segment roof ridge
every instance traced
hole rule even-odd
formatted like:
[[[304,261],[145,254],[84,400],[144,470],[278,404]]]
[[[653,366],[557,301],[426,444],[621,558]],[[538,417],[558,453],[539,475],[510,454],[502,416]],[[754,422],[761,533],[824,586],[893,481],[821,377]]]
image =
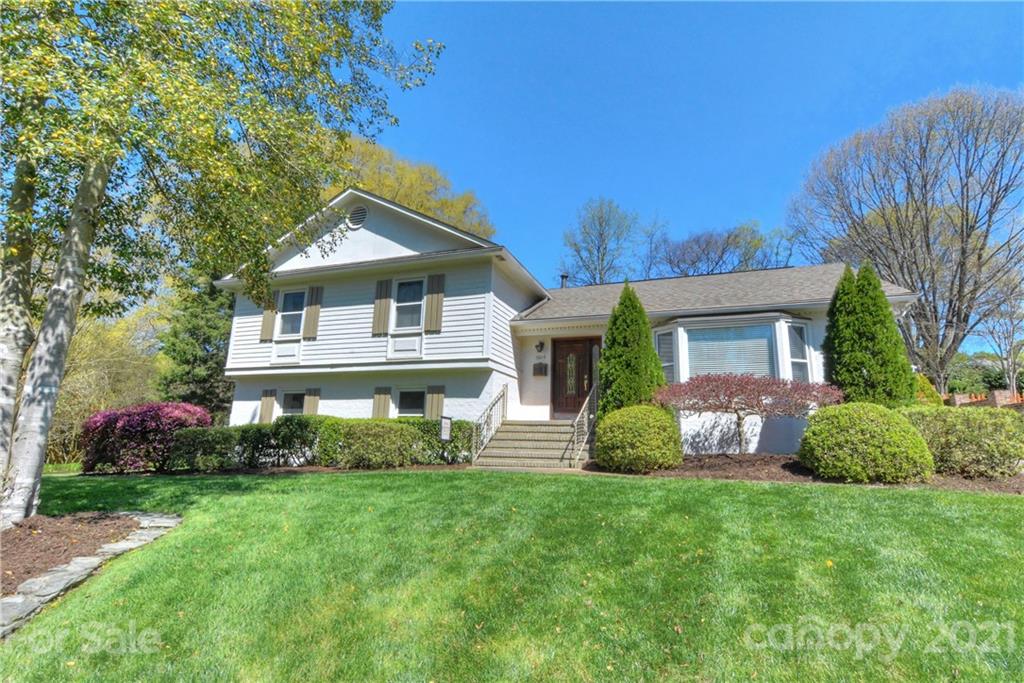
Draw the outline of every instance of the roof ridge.
[[[626,279],[614,282],[600,283],[556,288],[552,291],[567,290],[577,290],[592,287],[598,287],[620,285],[627,283],[634,284],[671,280],[678,280],[713,277],[718,276],[755,273],[805,269],[839,265],[845,267],[846,263],[838,262],[829,262],[820,264],[806,264],[781,266],[766,268],[758,268],[728,271],[713,273],[665,276],[653,278],[647,278],[636,280]]]

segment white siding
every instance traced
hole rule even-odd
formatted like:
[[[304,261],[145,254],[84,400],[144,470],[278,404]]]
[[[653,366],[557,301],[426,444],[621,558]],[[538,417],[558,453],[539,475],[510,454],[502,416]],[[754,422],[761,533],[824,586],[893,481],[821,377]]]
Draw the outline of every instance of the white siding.
[[[298,367],[387,362],[388,338],[371,336],[375,283],[383,275],[359,275],[341,279],[311,281],[306,284],[324,286],[317,340],[301,341]],[[442,312],[442,333],[423,335],[423,355],[415,360],[452,360],[466,358],[481,359],[485,353],[486,314],[489,291],[489,261],[452,266],[430,272],[444,272],[446,292]],[[233,322],[227,370],[271,366],[271,356],[275,343],[259,343],[262,310],[246,298],[239,297]],[[408,270],[387,274],[397,277],[418,277],[429,272]]]
[[[351,373],[315,374],[258,378],[244,378],[237,380],[230,421],[232,425],[253,423],[258,421],[261,394],[264,389],[275,389],[277,393],[277,408],[274,415],[281,415],[281,401],[284,392],[301,392],[310,387],[321,388],[319,414],[355,418],[371,418],[373,389],[379,386],[390,386],[394,402],[399,388],[418,388],[434,385],[445,385],[444,415],[457,419],[476,420],[502,383],[509,381],[509,377],[487,370],[448,370],[443,371],[410,371],[379,373]],[[396,407],[392,405],[392,416],[396,415]]]
[[[303,250],[296,247],[287,247],[276,258],[275,272],[284,272],[324,265],[360,262],[472,247],[476,245],[469,240],[427,225],[392,208],[355,197],[340,208],[346,211],[352,207],[360,205],[367,207],[368,213],[364,226],[357,230],[347,230],[339,243],[332,245],[330,236],[318,240],[311,246]],[[328,247],[326,255],[321,252],[321,246]]]
[[[235,300],[235,306],[228,352],[227,367],[238,367],[268,365],[271,358],[272,344],[259,342],[263,310],[247,298],[239,294]]]
[[[371,331],[376,278],[365,277],[325,283],[317,339],[313,341],[303,341],[300,353],[300,366],[305,365],[352,363],[384,360],[387,346],[387,338],[371,336]]]
[[[535,296],[514,285],[496,265],[492,270],[491,276],[492,282],[490,328],[490,357],[496,362],[510,369],[516,368],[516,350],[509,322],[518,314],[540,300]]]
[[[429,334],[424,336],[424,359],[447,359],[473,357],[483,357],[485,352],[486,317],[487,299],[490,287],[490,263],[484,262],[465,266],[450,267],[445,270],[445,294],[442,312],[442,325],[440,334]]]

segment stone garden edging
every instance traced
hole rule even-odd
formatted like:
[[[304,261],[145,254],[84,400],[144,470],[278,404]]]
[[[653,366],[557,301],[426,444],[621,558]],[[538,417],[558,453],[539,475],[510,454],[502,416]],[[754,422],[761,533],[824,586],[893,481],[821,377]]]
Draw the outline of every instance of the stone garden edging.
[[[133,518],[139,522],[139,528],[132,532],[125,539],[100,546],[95,555],[75,557],[67,563],[52,568],[43,574],[26,580],[18,586],[14,595],[0,598],[0,640],[28,622],[44,605],[84,581],[109,559],[149,543],[179,525],[182,518],[175,515],[132,511],[119,513]]]

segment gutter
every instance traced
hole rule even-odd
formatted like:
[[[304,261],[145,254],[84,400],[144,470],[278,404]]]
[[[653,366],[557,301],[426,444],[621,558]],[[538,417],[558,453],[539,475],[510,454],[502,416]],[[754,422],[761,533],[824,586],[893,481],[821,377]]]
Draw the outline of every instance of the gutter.
[[[271,275],[271,282],[284,282],[306,280],[311,276],[382,270],[389,270],[400,266],[465,259],[479,257],[499,255],[511,256],[504,247],[496,246],[426,253],[394,258],[363,261],[343,264],[330,264],[281,272]],[[215,286],[225,289],[240,289],[243,280],[234,276],[213,281]]]
[[[700,315],[713,315],[752,312],[770,312],[788,308],[811,307],[826,307],[832,302],[830,298],[787,302],[779,302],[754,306],[714,307],[648,311],[648,318],[679,318]],[[581,323],[589,322],[598,323],[605,321],[610,317],[610,313],[584,316],[566,316],[546,318],[525,318],[544,304],[547,300],[537,304],[510,321],[512,327],[528,327],[532,325],[540,326],[550,324]],[[887,295],[887,299],[892,303],[905,303],[915,301],[918,297],[917,293]]]

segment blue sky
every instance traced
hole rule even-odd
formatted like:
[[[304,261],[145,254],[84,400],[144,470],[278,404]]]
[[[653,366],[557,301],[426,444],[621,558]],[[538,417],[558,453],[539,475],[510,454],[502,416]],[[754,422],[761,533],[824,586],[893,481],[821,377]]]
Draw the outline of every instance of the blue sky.
[[[675,237],[697,230],[725,228],[753,218],[768,228],[785,223],[786,209],[812,160],[830,145],[859,129],[879,122],[890,109],[964,83],[1016,88],[1024,86],[1024,4],[825,4],[399,3],[386,22],[387,33],[401,46],[416,38],[433,38],[447,44],[434,76],[422,90],[393,94],[392,105],[401,122],[378,139],[406,158],[436,163],[458,187],[475,189],[498,229],[496,240],[508,246],[546,285],[556,284],[563,229],[572,225],[578,207],[589,198],[604,194],[645,218],[660,217]]]

